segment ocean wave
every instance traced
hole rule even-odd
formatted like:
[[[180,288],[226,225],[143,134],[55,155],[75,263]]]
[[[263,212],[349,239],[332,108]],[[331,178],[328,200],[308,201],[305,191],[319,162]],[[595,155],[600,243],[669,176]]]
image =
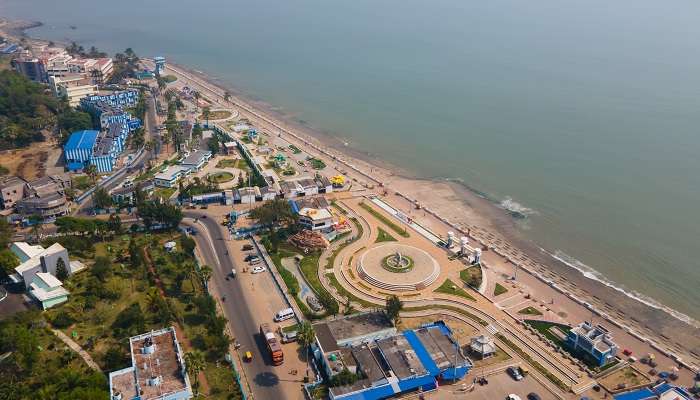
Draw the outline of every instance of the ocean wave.
[[[665,312],[675,318],[690,325],[700,329],[700,322],[685,314],[669,307],[650,297],[633,290],[630,290],[610,280],[598,271],[573,257],[560,250],[556,250],[553,254],[541,249],[544,252],[548,254],[557,260],[578,271],[585,277],[603,284],[623,294],[628,297],[640,302],[648,306]]]
[[[522,218],[526,218],[532,215],[536,214],[536,211],[521,204],[517,202],[510,197],[507,197],[500,202],[499,206],[507,211],[516,217]]]

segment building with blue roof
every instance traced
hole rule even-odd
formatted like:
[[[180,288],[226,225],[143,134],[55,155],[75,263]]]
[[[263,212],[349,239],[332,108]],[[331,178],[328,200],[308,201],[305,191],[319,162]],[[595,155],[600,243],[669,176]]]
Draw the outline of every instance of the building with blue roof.
[[[644,388],[618,394],[613,396],[614,400],[691,400],[693,396],[685,389],[665,382],[651,388]]]
[[[130,133],[141,126],[141,121],[124,111],[123,107],[134,106],[138,100],[138,90],[128,90],[107,95],[92,95],[81,99],[81,108],[100,121],[101,131],[80,131],[72,133],[64,148],[64,154],[67,166],[70,171],[78,171],[83,169],[88,165],[95,165],[99,173],[111,172],[116,164],[119,154],[125,149],[127,139]]]
[[[412,392],[424,392],[436,389],[441,381],[452,382],[462,379],[472,367],[471,361],[463,354],[459,345],[453,338],[451,329],[442,321],[424,325],[417,329],[397,333],[383,312],[360,314],[337,320],[315,324],[316,342],[313,348],[315,358],[331,383],[336,375],[349,372],[356,375],[357,379],[351,384],[329,387],[329,397],[333,400],[376,400],[389,398]]]

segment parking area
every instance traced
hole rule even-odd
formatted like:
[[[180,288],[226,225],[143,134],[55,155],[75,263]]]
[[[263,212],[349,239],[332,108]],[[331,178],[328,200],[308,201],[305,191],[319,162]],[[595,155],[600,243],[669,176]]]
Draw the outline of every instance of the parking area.
[[[517,382],[504,372],[487,377],[489,384],[482,386],[476,383],[472,391],[464,391],[461,384],[441,386],[438,391],[432,393],[425,398],[430,399],[457,399],[480,400],[503,400],[510,394],[516,394],[523,400],[527,400],[528,393],[535,393],[539,395],[542,400],[553,400],[557,398],[550,393],[536,380],[530,376],[525,377],[522,381]],[[473,371],[465,379],[466,387],[470,386],[475,376]]]
[[[11,316],[17,313],[28,309],[28,305],[26,295],[21,291],[12,289],[4,285],[0,287],[0,320]]]
[[[253,242],[245,240],[233,240],[228,242],[229,254],[237,268],[236,278],[241,285],[242,291],[241,295],[245,296],[247,305],[254,317],[256,326],[267,322],[281,340],[283,328],[296,324],[296,320],[290,319],[280,322],[275,322],[274,317],[276,313],[289,307],[285,300],[272,275],[263,262],[251,266],[247,258],[258,253],[254,250],[242,250]],[[300,358],[299,347],[295,341],[291,343],[282,344],[285,360],[283,365],[276,368],[280,384],[284,385],[291,395],[297,391],[300,395],[299,385],[306,373],[307,363]],[[254,267],[265,267],[264,271],[257,273],[253,273]],[[261,344],[260,349],[254,349],[254,353],[265,347]],[[255,356],[264,357],[263,353]]]

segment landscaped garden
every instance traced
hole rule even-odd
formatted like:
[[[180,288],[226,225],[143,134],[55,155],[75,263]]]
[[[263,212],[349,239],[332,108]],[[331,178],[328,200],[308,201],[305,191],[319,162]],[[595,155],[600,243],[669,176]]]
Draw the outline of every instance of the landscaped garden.
[[[212,121],[219,120],[227,119],[231,117],[233,115],[231,111],[225,110],[214,110],[209,112],[208,120]],[[207,117],[202,113],[198,118],[198,119],[203,120],[207,120]]]
[[[518,311],[519,314],[534,316],[540,316],[544,314],[541,311],[534,307],[530,306],[528,306]]]
[[[223,171],[218,172],[210,173],[207,177],[207,178],[210,182],[218,184],[232,181],[234,178],[233,174],[229,172]]]
[[[406,230],[406,229],[400,226],[393,221],[388,218],[378,211],[364,202],[360,202],[360,206],[368,212],[377,219],[382,222],[401,236],[406,238],[410,236]]]
[[[447,280],[433,292],[447,294],[459,296],[472,301],[475,301],[474,297],[473,297],[462,288],[457,285],[449,279],[445,279]]]
[[[480,265],[473,265],[461,271],[460,272],[460,279],[468,285],[473,288],[480,288],[482,281],[482,271]]]
[[[315,158],[309,158],[307,160],[312,168],[317,170],[321,170],[325,168],[326,166],[325,162],[319,159]]]
[[[496,283],[494,290],[494,294],[493,292],[494,297],[499,295],[504,294],[508,292],[508,291],[509,290],[499,283]]]
[[[386,242],[396,241],[396,239],[390,234],[380,227],[378,227],[378,235],[376,241],[375,239],[375,243]]]

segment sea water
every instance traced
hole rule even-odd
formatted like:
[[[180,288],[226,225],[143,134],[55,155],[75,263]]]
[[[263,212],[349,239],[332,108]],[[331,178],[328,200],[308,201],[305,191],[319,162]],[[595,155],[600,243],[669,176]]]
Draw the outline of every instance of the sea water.
[[[591,275],[657,300],[700,320],[700,263],[695,253],[700,243],[700,21],[700,2],[689,0],[540,0],[454,0],[252,1],[230,0],[0,0],[0,16],[37,20],[45,23],[31,34],[93,45],[112,52],[130,47],[143,56],[161,55],[211,74],[356,148],[382,157],[421,176],[459,180],[497,200],[528,212],[527,235],[553,254]]]

